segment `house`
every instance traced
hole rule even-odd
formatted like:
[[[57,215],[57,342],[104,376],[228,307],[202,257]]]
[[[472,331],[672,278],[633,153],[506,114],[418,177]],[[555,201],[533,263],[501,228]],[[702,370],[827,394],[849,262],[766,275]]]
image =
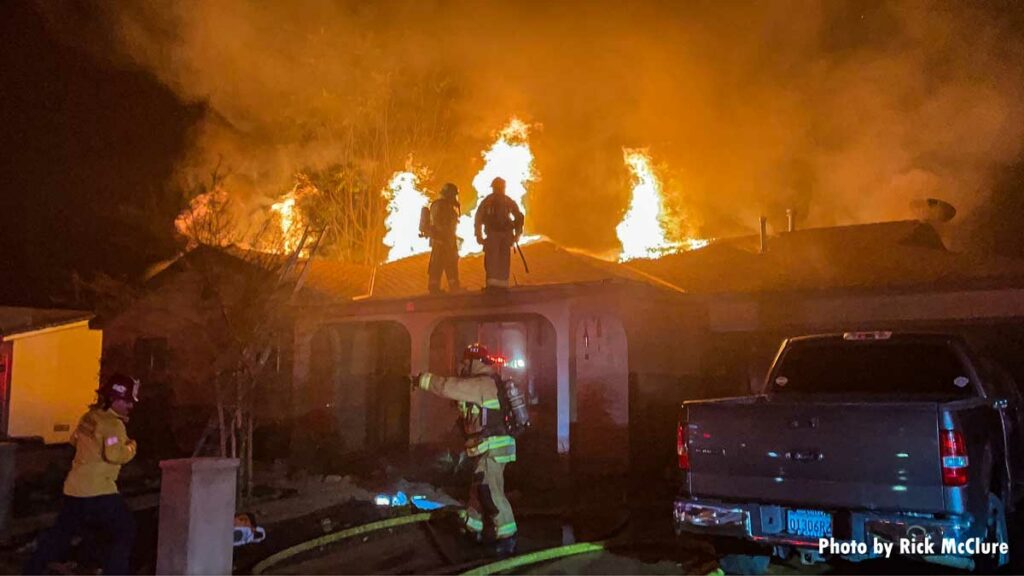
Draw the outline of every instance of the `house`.
[[[644,398],[661,398],[670,409],[697,384],[701,315],[662,282],[631,269],[541,240],[521,247],[530,266],[528,275],[518,262],[513,267],[514,288],[505,293],[484,293],[482,254],[465,257],[459,266],[464,292],[434,296],[425,293],[427,253],[379,266],[362,287],[343,284],[345,291],[330,299],[331,286],[311,284],[295,306],[294,383],[299,411],[315,405],[332,406],[349,449],[382,449],[414,445],[458,444],[452,403],[426,394],[410,394],[408,375],[426,371],[453,375],[461,349],[478,340],[511,360],[506,372],[526,386],[532,401],[535,424],[522,444],[521,462],[551,465],[571,456],[578,465],[623,472],[630,463],[630,407],[644,406],[645,400],[630,397],[642,389]],[[317,261],[312,270],[325,278],[334,263]]]
[[[47,445],[66,442],[78,419],[95,399],[99,376],[102,333],[89,327],[93,314],[85,311],[6,307],[0,307],[0,431],[7,438],[41,438]]]
[[[476,340],[512,359],[506,371],[529,389],[536,425],[523,445],[527,466],[564,463],[611,473],[653,471],[671,458],[672,429],[680,401],[690,398],[742,394],[760,382],[782,338],[810,332],[880,328],[952,330],[967,334],[1024,377],[1019,345],[1024,342],[1024,262],[947,251],[932,224],[909,221],[823,228],[719,240],[705,248],[652,260],[612,264],[543,240],[523,246],[530,273],[513,260],[513,288],[505,293],[484,293],[482,255],[464,258],[459,265],[465,291],[440,295],[425,294],[427,254],[387,263],[367,273],[324,261],[312,261],[311,280],[294,304],[293,409],[300,412],[315,406],[331,411],[350,450],[456,443],[451,403],[423,394],[409,394],[407,375],[425,371],[453,374],[460,349]]]
[[[268,364],[270,378],[257,396],[256,409],[266,423],[273,421],[290,401],[290,329],[287,318],[287,307],[280,307],[281,314],[265,315],[256,304],[276,282],[276,271],[283,259],[273,255],[249,253],[236,249],[199,246],[156,268],[135,296],[115,311],[97,319],[104,332],[103,369],[105,374],[121,371],[141,379],[140,400],[133,419],[133,429],[148,457],[165,458],[191,454],[216,408],[219,392],[222,399],[230,398],[235,391],[226,389],[246,335],[256,325],[271,335],[273,349]]]
[[[930,224],[912,220],[781,232],[765,238],[763,253],[758,235],[718,241],[703,249],[667,256],[661,259],[630,262],[630,267],[668,282],[702,303],[708,318],[704,374],[706,383],[727,394],[746,391],[731,384],[746,380],[750,386],[759,386],[782,338],[792,335],[864,329],[942,330],[961,333],[1024,381],[1024,362],[1019,351],[1024,339],[1024,262],[1007,258],[950,252]]]

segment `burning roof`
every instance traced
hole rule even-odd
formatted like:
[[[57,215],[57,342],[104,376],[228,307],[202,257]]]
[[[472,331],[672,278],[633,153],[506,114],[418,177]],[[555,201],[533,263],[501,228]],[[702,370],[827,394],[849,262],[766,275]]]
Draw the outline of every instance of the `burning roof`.
[[[628,264],[635,269],[663,280],[688,292],[700,293],[751,292],[814,290],[963,286],[981,283],[1008,283],[1021,284],[1024,279],[1024,262],[1005,258],[948,252],[932,225],[916,221],[898,221],[848,226],[807,229],[770,236],[767,241],[767,253],[760,254],[760,238],[755,235],[720,240],[703,249],[666,256],[659,259],[635,260]]]
[[[526,275],[517,259],[513,259],[513,286],[536,287],[609,281],[631,281],[688,293],[714,293],[807,290],[863,289],[938,286],[956,287],[980,284],[1024,285],[1024,261],[948,252],[931,225],[913,220],[862,225],[800,230],[769,237],[768,252],[760,255],[757,235],[716,240],[704,248],[664,256],[657,259],[638,259],[623,263],[610,262],[568,249],[546,239],[522,246],[532,272]],[[306,286],[322,294],[346,300],[361,297],[376,299],[406,298],[425,295],[428,254],[422,254],[371,268],[315,259]],[[485,285],[481,253],[460,259],[460,276],[465,290],[478,291]]]
[[[307,287],[323,294],[345,299],[362,296],[377,299],[405,298],[425,295],[429,254],[421,254],[382,265],[376,268],[356,267],[337,262],[315,259],[306,283]],[[526,275],[518,258],[512,261],[513,286],[533,287],[619,280],[646,281],[643,276],[628,268],[562,247],[548,240],[538,240],[521,246],[531,271]],[[465,291],[480,291],[485,285],[483,254],[477,253],[460,259],[460,279]]]

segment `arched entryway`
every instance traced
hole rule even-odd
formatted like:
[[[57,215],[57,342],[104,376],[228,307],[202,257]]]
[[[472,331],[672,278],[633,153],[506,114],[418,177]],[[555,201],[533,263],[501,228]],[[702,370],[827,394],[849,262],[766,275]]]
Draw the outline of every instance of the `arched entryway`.
[[[310,347],[310,374],[302,395],[305,405],[314,415],[322,414],[331,428],[329,432],[340,439],[344,451],[405,449],[409,442],[409,384],[411,341],[409,333],[400,323],[387,321],[341,323],[321,327],[314,335]]]
[[[518,442],[518,459],[525,467],[533,465],[544,466],[556,463],[558,459],[557,418],[558,410],[556,348],[555,327],[546,317],[531,313],[446,318],[436,325],[430,337],[430,372],[455,376],[464,348],[474,342],[483,343],[492,353],[504,356],[508,362],[502,374],[514,380],[529,397],[532,426]],[[457,415],[452,402],[434,398],[425,405],[425,413],[433,431],[431,441],[456,444],[461,442],[459,430],[455,425]]]

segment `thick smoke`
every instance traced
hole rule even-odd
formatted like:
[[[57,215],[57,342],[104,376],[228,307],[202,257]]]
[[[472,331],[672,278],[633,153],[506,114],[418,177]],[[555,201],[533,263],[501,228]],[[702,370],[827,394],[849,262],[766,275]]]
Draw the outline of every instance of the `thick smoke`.
[[[712,237],[748,230],[762,212],[781,225],[785,208],[796,208],[803,225],[841,224],[910,217],[909,200],[926,196],[941,197],[966,213],[984,202],[995,177],[1021,153],[1024,54],[1011,17],[981,3],[826,2],[466,2],[410,0],[405,2],[259,2],[222,0],[98,4],[115,49],[104,53],[150,70],[184,99],[208,104],[208,121],[195,129],[194,148],[181,170],[201,175],[220,158],[234,169],[231,185],[245,199],[274,198],[291,188],[294,171],[343,160],[364,163],[382,187],[391,171],[402,167],[410,153],[433,170],[432,186],[451,179],[462,186],[464,205],[475,201],[469,184],[493,132],[514,114],[543,126],[532,138],[541,179],[528,196],[531,229],[567,244],[602,251],[615,245],[615,226],[628,205],[628,179],[621,147],[646,147],[665,170],[670,205]],[[70,31],[75,24],[58,2],[45,8],[57,26]]]

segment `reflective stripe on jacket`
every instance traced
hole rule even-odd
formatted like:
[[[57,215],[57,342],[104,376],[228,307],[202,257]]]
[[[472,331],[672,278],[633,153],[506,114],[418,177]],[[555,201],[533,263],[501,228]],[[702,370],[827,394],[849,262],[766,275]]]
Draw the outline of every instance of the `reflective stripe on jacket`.
[[[73,497],[90,497],[118,493],[116,481],[122,466],[132,460],[136,454],[136,442],[128,438],[123,419],[110,409],[93,408],[81,418],[70,439],[71,444],[75,446],[75,454],[71,469],[64,483],[64,494]]]

